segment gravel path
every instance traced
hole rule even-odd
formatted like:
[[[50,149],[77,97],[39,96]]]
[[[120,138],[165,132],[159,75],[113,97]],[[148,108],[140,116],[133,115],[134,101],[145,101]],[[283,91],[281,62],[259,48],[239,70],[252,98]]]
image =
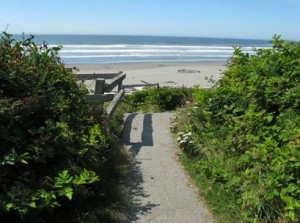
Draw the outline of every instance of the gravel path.
[[[159,222],[164,223],[203,223],[212,222],[208,211],[197,197],[197,195],[189,185],[189,181],[184,172],[176,160],[176,147],[169,131],[171,113],[161,113],[147,114],[133,113],[126,116],[125,122],[124,139],[126,147],[132,152],[133,159],[132,178],[130,179],[131,199],[131,206],[129,222],[140,222],[144,223],[148,222],[155,223]]]

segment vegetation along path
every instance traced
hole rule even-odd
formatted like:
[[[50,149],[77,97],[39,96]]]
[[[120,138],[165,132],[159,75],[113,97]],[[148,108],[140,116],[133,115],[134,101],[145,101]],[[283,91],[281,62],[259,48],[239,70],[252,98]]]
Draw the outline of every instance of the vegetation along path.
[[[147,114],[133,113],[126,116],[124,135],[125,145],[132,153],[134,165],[133,166],[133,175],[130,181],[132,201],[130,213],[130,222],[156,222],[193,223],[210,222],[209,213],[197,197],[197,195],[189,185],[188,179],[176,160],[176,146],[172,137],[169,131],[171,113],[161,113]]]

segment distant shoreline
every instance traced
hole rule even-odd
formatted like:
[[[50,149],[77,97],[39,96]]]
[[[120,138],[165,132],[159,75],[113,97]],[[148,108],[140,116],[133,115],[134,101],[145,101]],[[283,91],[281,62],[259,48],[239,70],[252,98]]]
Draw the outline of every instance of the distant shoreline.
[[[22,39],[24,34],[25,37],[30,37],[28,36],[32,35],[39,38],[43,37],[54,36],[102,36],[109,37],[113,36],[120,37],[148,37],[153,38],[151,37],[168,38],[179,38],[204,39],[214,39],[233,40],[258,41],[264,41],[266,42],[271,40],[272,36],[269,37],[271,38],[260,38],[240,37],[227,37],[222,36],[218,37],[214,36],[189,36],[181,35],[183,36],[177,35],[144,35],[124,34],[96,34],[98,33],[93,34],[67,33],[68,34],[53,33],[12,33],[13,37],[15,37],[19,39]]]

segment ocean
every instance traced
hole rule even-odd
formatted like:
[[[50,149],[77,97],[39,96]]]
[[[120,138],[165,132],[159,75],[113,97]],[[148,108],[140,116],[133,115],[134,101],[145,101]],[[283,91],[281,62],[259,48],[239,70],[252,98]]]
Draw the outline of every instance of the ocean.
[[[97,35],[35,35],[34,41],[39,44],[46,42],[51,47],[59,45],[63,47],[60,52],[60,56],[63,62],[67,64],[80,63],[119,63],[142,62],[163,62],[218,61],[225,61],[233,55],[233,47],[237,46],[241,47],[242,51],[250,54],[254,54],[253,48],[265,48],[271,46],[269,42],[265,40],[228,39],[222,38],[181,37],[138,36]],[[15,35],[15,39],[21,39],[22,35]]]

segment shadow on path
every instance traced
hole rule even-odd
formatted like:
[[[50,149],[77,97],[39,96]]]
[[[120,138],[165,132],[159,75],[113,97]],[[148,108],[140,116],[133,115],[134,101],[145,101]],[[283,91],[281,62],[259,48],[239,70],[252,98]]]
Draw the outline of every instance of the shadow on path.
[[[131,146],[129,150],[133,152],[134,158],[139,153],[141,148],[145,146],[154,146],[153,139],[153,137],[152,114],[145,114],[143,120],[143,127],[141,137],[141,141],[139,142],[131,142],[131,138],[130,137],[132,129],[132,125],[133,121],[137,114],[133,113],[129,115],[128,116],[125,121],[124,135],[124,139],[125,143],[127,146]]]
[[[131,193],[131,198],[129,206],[130,206],[129,216],[129,222],[135,222],[140,219],[136,216],[139,214],[144,215],[151,212],[152,208],[159,206],[159,204],[154,204],[150,202],[144,205],[141,201],[141,198],[150,197],[144,190],[142,185],[144,181],[142,173],[140,169],[141,162],[136,159],[136,157],[139,153],[142,148],[146,146],[154,146],[153,137],[153,131],[152,114],[139,114],[133,113],[128,115],[125,121],[124,132],[124,136],[123,134],[125,144],[129,151],[132,155],[131,170],[130,178],[128,183]],[[143,115],[143,127],[141,135],[141,140],[138,142],[133,142],[131,138],[131,134],[133,134],[133,128],[132,124],[137,115]],[[151,149],[150,147],[146,149]]]

